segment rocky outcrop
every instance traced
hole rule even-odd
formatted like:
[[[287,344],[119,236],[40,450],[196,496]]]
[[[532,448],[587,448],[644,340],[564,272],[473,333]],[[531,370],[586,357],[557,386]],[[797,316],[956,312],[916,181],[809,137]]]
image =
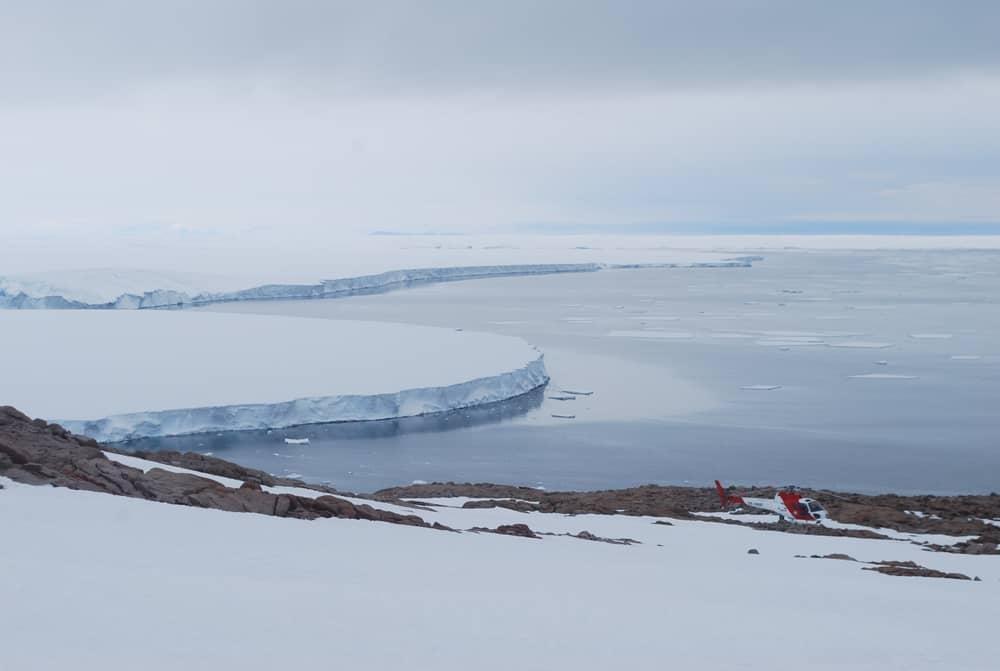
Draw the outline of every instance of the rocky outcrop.
[[[73,435],[58,425],[31,419],[13,408],[4,405],[0,410],[0,475],[18,482],[34,485],[49,485],[132,497],[172,504],[304,519],[312,519],[333,517],[377,521],[414,526],[429,526],[421,517],[376,509],[364,504],[358,505],[332,495],[325,495],[314,498],[265,492],[260,485],[285,484],[302,484],[274,478],[265,473],[201,455],[161,455],[167,462],[245,481],[241,487],[231,488],[209,478],[157,468],[145,472],[108,459],[99,445],[91,439]]]
[[[494,529],[483,527],[474,527],[469,531],[478,532],[484,532],[515,536],[536,539],[541,538],[525,524],[511,524],[509,525],[500,525]]]
[[[413,485],[382,490],[372,496],[378,500],[393,501],[454,496],[463,496],[490,500],[468,502],[462,507],[505,507],[515,510],[570,514],[614,514],[645,515],[661,517],[692,518],[691,511],[718,510],[718,497],[714,490],[706,488],[681,487],[648,485],[634,488],[588,492],[551,492],[530,488],[483,483],[473,484],[442,483]]]
[[[533,511],[568,514],[617,514],[694,519],[693,512],[712,512],[720,509],[718,496],[714,489],[649,485],[627,489],[586,492],[550,492],[531,488],[479,483],[432,483],[385,489],[372,495],[378,500],[397,502],[441,497],[460,496],[481,499],[463,503],[464,508],[502,507],[523,512]],[[1000,527],[984,523],[982,519],[1000,519],[1000,495],[928,496],[868,495],[804,489],[799,491],[822,502],[833,518],[839,521],[877,528],[884,527],[906,532],[976,537],[953,545],[930,545],[928,549],[965,554],[1000,554]],[[888,537],[868,529],[842,529],[785,522],[747,523],[733,515],[722,518],[696,517],[700,520],[731,524],[745,524],[760,529],[796,534],[882,539]],[[772,498],[778,490],[762,487],[735,487],[746,496]]]
[[[893,576],[912,577],[925,577],[967,580],[973,580],[969,576],[961,573],[939,571],[922,566],[910,561],[883,561],[872,563],[874,564],[863,569]]]
[[[305,483],[297,479],[278,477],[263,471],[246,467],[211,456],[195,452],[161,451],[129,451],[109,446],[102,446],[103,451],[138,457],[146,460],[197,471],[211,475],[259,483],[266,486],[287,486],[304,487],[332,494],[339,494],[337,490],[325,486]]]

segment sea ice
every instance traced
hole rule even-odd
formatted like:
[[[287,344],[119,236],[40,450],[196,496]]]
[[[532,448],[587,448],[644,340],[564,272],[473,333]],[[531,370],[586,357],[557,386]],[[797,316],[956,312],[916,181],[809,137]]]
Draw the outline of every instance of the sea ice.
[[[672,316],[646,315],[639,316],[631,316],[627,319],[642,321],[678,321],[680,317]]]
[[[693,334],[689,332],[666,331],[656,330],[615,330],[607,334],[612,337],[622,337],[644,339],[688,339],[693,338]]]
[[[873,341],[840,341],[827,343],[827,347],[842,348],[878,349],[885,349],[893,346],[893,343]]]

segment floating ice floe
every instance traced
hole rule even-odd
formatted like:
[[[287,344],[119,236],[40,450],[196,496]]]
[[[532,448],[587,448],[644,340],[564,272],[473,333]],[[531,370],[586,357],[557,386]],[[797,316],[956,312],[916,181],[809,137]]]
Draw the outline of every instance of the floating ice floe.
[[[554,395],[547,397],[551,400],[562,401],[575,401],[577,397],[572,395]]]
[[[755,384],[753,385],[747,385],[739,387],[741,390],[756,391],[771,391],[781,389],[781,385],[771,385]]]
[[[766,330],[759,333],[766,336],[790,339],[795,338],[842,338],[857,337],[867,335],[863,333],[842,331],[807,331],[785,330]]]
[[[626,318],[633,320],[648,321],[678,321],[680,317],[672,316],[648,315],[642,315],[640,316],[631,316]]]
[[[981,355],[951,355],[949,359],[956,360],[978,360],[982,358]]]
[[[667,331],[657,330],[615,330],[607,334],[612,337],[621,337],[643,339],[689,339],[694,337],[692,333],[688,332]]]
[[[291,445],[305,445],[310,443],[310,438],[284,438],[284,443]]]
[[[869,373],[865,374],[850,375],[849,378],[854,379],[890,379],[907,380],[918,379],[918,376],[901,374],[879,373]]]
[[[893,346],[893,343],[874,341],[842,341],[838,342],[834,342],[826,343],[828,347],[841,348],[876,349],[885,349]]]
[[[884,366],[886,366],[890,363],[886,360],[879,360],[874,362],[875,365]]]
[[[784,339],[778,340],[765,339],[759,340],[754,343],[761,346],[776,347],[784,349],[793,347],[814,346],[826,345],[825,341],[818,339]]]
[[[954,335],[950,333],[913,333],[915,334],[910,334],[910,338],[917,339],[951,339]]]
[[[594,394],[594,392],[590,390],[579,390],[563,389],[561,393],[577,396],[589,396]]]
[[[564,419],[575,419],[576,415],[555,414],[551,414],[551,417],[555,418]]]

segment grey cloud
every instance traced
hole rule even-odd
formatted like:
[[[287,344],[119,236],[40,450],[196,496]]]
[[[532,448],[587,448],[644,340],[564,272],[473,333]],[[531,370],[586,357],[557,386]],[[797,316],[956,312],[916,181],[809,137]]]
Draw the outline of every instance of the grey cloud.
[[[628,88],[649,89],[746,83],[908,78],[957,71],[994,71],[1000,68],[1000,3],[993,0],[960,2],[892,0],[817,2],[793,0],[669,2],[665,0],[596,2],[566,0],[486,2],[453,1],[343,2],[328,0],[240,0],[135,2],[127,0],[0,3],[0,92],[6,99],[95,95],[163,81],[247,79],[326,91],[390,93],[467,91],[471,89],[544,90]]]

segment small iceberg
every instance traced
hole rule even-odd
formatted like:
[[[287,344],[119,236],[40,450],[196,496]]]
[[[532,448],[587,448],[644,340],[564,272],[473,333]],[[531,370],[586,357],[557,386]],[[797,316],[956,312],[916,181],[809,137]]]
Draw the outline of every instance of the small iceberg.
[[[284,438],[284,443],[291,445],[305,445],[310,443],[310,438]]]

